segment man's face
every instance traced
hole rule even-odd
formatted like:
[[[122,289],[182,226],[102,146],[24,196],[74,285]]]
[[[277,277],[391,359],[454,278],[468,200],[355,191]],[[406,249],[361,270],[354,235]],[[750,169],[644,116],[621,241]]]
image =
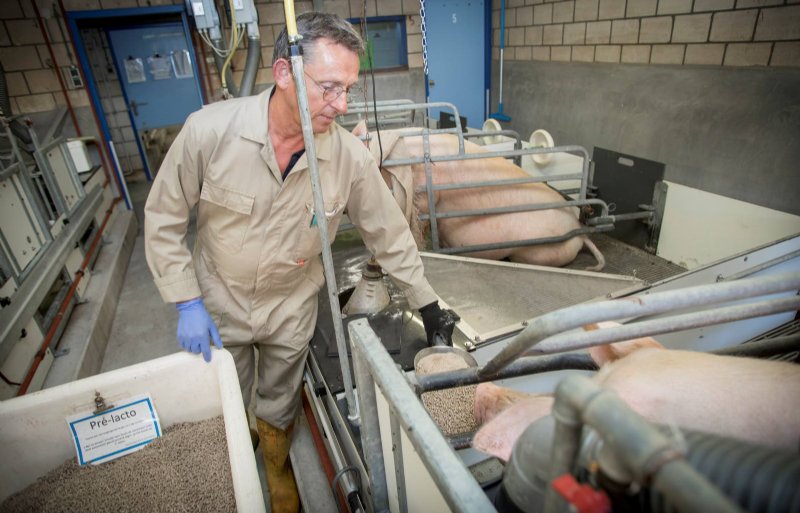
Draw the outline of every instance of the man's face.
[[[320,133],[326,131],[337,116],[347,112],[347,94],[343,92],[358,82],[359,60],[357,54],[343,46],[326,39],[321,39],[316,42],[311,54],[304,64],[305,78],[309,104],[309,108],[314,133]]]

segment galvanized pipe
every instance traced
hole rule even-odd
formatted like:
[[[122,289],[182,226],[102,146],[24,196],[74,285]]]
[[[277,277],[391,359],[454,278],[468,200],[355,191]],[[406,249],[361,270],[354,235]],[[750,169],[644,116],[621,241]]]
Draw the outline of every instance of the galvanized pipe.
[[[418,216],[422,220],[426,220],[434,217],[439,218],[446,218],[465,217],[483,215],[492,215],[522,212],[574,207],[586,205],[597,205],[601,207],[603,211],[603,217],[608,216],[608,206],[604,201],[597,199],[589,199],[587,200],[572,200],[561,202],[516,205],[512,206],[469,210],[441,212],[437,214],[423,215]]]
[[[561,475],[572,471],[580,445],[581,428],[574,428],[576,420],[594,428],[618,457],[631,471],[638,483],[643,484],[652,481],[652,486],[663,494],[681,511],[700,511],[712,513],[741,513],[741,509],[717,489],[683,459],[683,454],[676,444],[628,407],[615,393],[601,388],[586,377],[572,375],[561,382],[556,389],[553,411],[556,421],[555,436],[552,449],[552,464],[548,478],[549,482]],[[561,510],[562,501],[553,488],[549,486],[545,500],[545,511],[551,513]]]
[[[545,314],[530,321],[528,326],[511,340],[505,347],[479,370],[479,376],[491,376],[533,346],[551,335],[591,323],[613,319],[631,318],[685,308],[714,304],[737,299],[741,299],[800,289],[800,273],[795,272],[765,277],[745,279],[734,282],[698,286],[678,290],[634,296],[608,301],[576,305]]]
[[[360,431],[361,445],[368,470],[371,495],[371,502],[375,511],[383,511],[389,509],[387,485],[382,447],[382,442],[379,424],[374,381],[361,354],[355,351],[352,355],[358,395],[359,409],[361,416]],[[353,328],[349,326],[350,337],[353,337]]]
[[[447,254],[459,254],[505,248],[530,246],[532,245],[562,242],[578,235],[602,232],[613,230],[613,225],[603,225],[595,227],[588,227],[578,228],[559,236],[539,238],[497,243],[493,243],[445,248],[438,250],[438,253]]]
[[[496,511],[479,485],[460,459],[454,453],[443,437],[440,430],[425,410],[419,399],[412,391],[403,375],[397,368],[366,319],[359,319],[348,324],[353,346],[353,354],[363,358],[371,375],[389,404],[390,409],[397,417],[407,436],[419,455],[451,510],[455,512],[492,512]]]
[[[590,331],[561,333],[547,338],[538,343],[525,354],[533,355],[552,354],[582,349],[608,343],[678,331],[796,310],[800,307],[800,297],[792,296],[787,298],[774,299],[711,309],[608,328]]]
[[[430,158],[430,141],[427,132],[422,135],[423,143],[423,152],[425,176],[427,194],[428,208],[431,216],[431,235],[433,250],[436,251],[440,249],[438,229],[438,224],[436,212],[436,203],[432,180],[432,170]]]
[[[326,216],[314,140],[313,128],[309,110],[307,91],[305,86],[303,60],[297,32],[292,0],[285,0],[284,5],[289,41],[290,59],[294,76],[305,149],[313,196],[322,249],[322,260],[338,353],[343,356],[339,358],[348,410],[348,421],[358,424],[359,416],[354,394],[349,361],[347,357],[347,345],[344,334],[333,263],[328,232],[328,221]]]
[[[554,179],[547,177],[533,177],[516,179],[494,180],[490,180],[478,182],[470,182],[442,184],[433,186],[434,190],[438,191],[460,189],[467,189],[496,186],[502,186],[523,184],[532,183],[542,183],[554,181],[571,180],[577,180],[581,178],[581,174],[573,173],[575,174],[561,175]],[[415,188],[415,192],[421,192],[425,189],[421,186]]]

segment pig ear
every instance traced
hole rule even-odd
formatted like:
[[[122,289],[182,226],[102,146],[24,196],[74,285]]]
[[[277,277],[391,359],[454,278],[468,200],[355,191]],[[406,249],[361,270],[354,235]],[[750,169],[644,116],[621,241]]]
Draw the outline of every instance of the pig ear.
[[[646,348],[658,348],[662,349],[665,347],[651,337],[644,337],[635,339],[591,347],[588,350],[591,357],[597,365],[601,367],[606,364],[620,359],[639,349]],[[600,322],[596,324],[591,324],[583,326],[584,331],[590,331],[618,326],[622,324],[611,321],[609,322]]]
[[[357,137],[362,137],[366,135],[367,133],[366,121],[364,120],[360,120],[357,125],[353,128],[352,133],[354,135]]]

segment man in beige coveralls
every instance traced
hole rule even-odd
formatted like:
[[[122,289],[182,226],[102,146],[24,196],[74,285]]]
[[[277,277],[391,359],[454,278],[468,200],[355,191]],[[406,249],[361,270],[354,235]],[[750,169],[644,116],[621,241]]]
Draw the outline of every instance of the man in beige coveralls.
[[[285,28],[276,42],[273,60],[274,87],[259,95],[211,104],[190,116],[169,151],[154,182],[145,207],[145,254],[163,300],[178,304],[178,340],[183,348],[211,359],[210,340],[233,354],[246,404],[254,381],[256,346],[259,352],[255,412],[266,468],[273,512],[298,511],[298,497],[288,459],[292,422],[298,405],[303,368],[317,317],[317,294],[324,282],[320,258],[321,248],[312,194]],[[402,290],[411,308],[420,308],[429,344],[435,335],[452,336],[454,315],[438,306],[437,297],[423,275],[423,267],[408,225],[379,174],[375,160],[359,140],[333,122],[336,116],[346,112],[347,93],[357,81],[363,43],[350,24],[335,15],[309,12],[298,17],[297,26],[302,38],[307,90],[330,239],[334,239],[344,209],[361,233],[367,247]],[[197,240],[192,253],[185,243],[191,210],[197,204]]]

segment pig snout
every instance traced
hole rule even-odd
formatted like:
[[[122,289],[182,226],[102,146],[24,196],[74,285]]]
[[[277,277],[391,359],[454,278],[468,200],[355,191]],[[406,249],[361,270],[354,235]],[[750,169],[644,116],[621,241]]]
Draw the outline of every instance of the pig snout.
[[[515,403],[530,397],[530,395],[523,392],[516,391],[508,388],[496,386],[492,383],[483,383],[477,386],[474,407],[474,414],[476,422],[480,425],[491,420],[502,411]]]
[[[654,339],[649,336],[630,340],[590,347],[587,351],[596,364],[601,367],[609,363],[620,359],[640,349],[649,348],[664,349],[664,346]],[[598,323],[590,324],[583,327],[584,331],[591,331],[595,330],[621,326],[621,324],[611,321],[604,321]]]

